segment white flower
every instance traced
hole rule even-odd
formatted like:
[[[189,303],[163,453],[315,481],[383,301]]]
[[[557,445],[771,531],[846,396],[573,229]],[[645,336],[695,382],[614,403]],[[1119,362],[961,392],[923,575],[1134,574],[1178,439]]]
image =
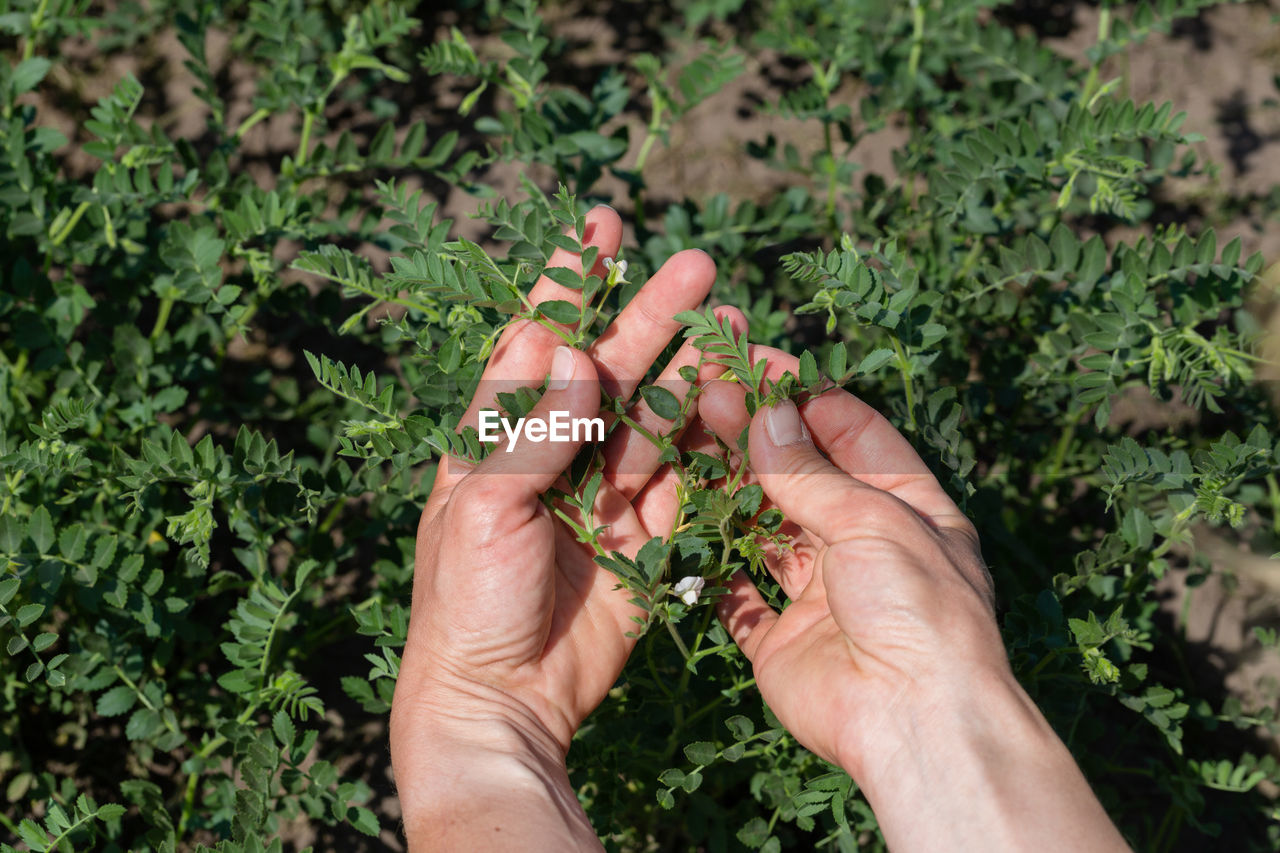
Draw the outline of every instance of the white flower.
[[[609,270],[608,280],[611,285],[615,285],[620,282],[626,282],[625,276],[628,268],[628,262],[624,260],[615,261],[613,258],[605,257],[602,262],[606,270]]]
[[[671,590],[672,594],[677,596],[687,605],[692,606],[697,602],[700,593],[705,586],[705,579],[697,576],[686,576],[678,581]]]

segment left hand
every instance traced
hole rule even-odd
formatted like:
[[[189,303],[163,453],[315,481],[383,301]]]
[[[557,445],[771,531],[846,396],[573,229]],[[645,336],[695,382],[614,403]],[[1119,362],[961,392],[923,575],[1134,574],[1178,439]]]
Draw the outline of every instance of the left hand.
[[[478,465],[443,458],[419,526],[411,619],[392,711],[392,753],[407,827],[413,811],[430,807],[445,781],[424,771],[461,743],[468,751],[496,743],[505,749],[529,749],[542,762],[562,763],[574,731],[614,684],[633,646],[631,617],[639,612],[611,573],[594,563],[593,554],[541,503],[540,494],[556,482],[581,447],[571,442],[534,444],[520,439],[510,454],[499,448]],[[673,256],[628,304],[611,327],[584,353],[563,346],[560,336],[532,320],[514,323],[501,337],[462,424],[476,425],[480,409],[496,409],[496,391],[538,384],[551,370],[549,389],[529,417],[545,419],[551,410],[566,411],[571,418],[599,415],[601,382],[613,394],[628,397],[680,327],[670,318],[702,303],[715,279],[714,265],[703,252],[687,251]],[[605,477],[595,507],[596,524],[609,525],[600,545],[633,556],[648,539],[668,532],[676,512],[674,473],[659,464],[657,448],[620,428],[606,445]],[[584,244],[598,246],[600,261],[617,253],[622,225],[611,208],[598,207],[588,214]],[[687,343],[666,367],[660,381],[680,396],[679,367],[699,364],[700,353]],[[580,294],[542,277],[530,293],[532,303],[558,299],[580,303]],[[649,429],[671,429],[642,403],[630,415]],[[580,271],[581,257],[558,249],[549,263]],[[726,309],[741,329],[741,313]]]

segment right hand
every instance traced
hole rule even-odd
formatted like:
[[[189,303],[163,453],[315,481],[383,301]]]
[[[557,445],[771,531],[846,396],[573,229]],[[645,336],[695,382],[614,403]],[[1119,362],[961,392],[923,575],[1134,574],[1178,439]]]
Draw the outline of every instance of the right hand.
[[[871,763],[909,708],[926,708],[942,694],[977,679],[1014,683],[994,617],[992,585],[980,553],[976,529],[951,500],[904,437],[880,414],[848,392],[833,389],[798,408],[788,401],[758,411],[750,422],[749,455],[751,473],[788,520],[792,550],[771,549],[766,566],[791,601],[780,614],[767,605],[748,576],[739,571],[718,606],[722,620],[753,665],[763,698],[790,732],[819,756],[845,767],[860,781],[872,771]],[[731,444],[748,422],[743,388],[730,382],[708,383],[699,401],[702,418],[708,427]],[[753,359],[766,358],[771,379],[798,368],[797,359],[780,351],[757,346]]]
[[[753,666],[764,701],[802,745],[848,771],[867,796],[890,848],[896,851],[1117,851],[1128,850],[1065,747],[1015,679],[995,620],[991,579],[980,553],[977,533],[902,435],[878,412],[842,389],[829,391],[798,408],[788,400],[748,418],[741,386],[716,380],[705,386],[698,405],[704,424],[732,445],[749,423],[749,469],[772,505],[783,511],[791,548],[771,549],[766,567],[790,600],[781,613],[773,611],[744,572],[737,573],[718,605],[720,617]],[[767,360],[766,377],[798,372],[798,360],[776,349],[752,347],[752,361]]]

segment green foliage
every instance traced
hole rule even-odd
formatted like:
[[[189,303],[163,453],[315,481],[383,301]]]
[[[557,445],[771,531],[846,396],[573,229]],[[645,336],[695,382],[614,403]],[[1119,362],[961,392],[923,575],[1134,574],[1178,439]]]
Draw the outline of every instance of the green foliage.
[[[366,744],[355,733],[385,723],[405,641],[416,522],[441,451],[481,457],[489,446],[455,429],[501,331],[518,319],[541,323],[577,346],[591,342],[673,250],[699,246],[719,263],[715,299],[746,311],[753,340],[801,355],[798,374],[768,383],[731,327],[705,311],[682,315],[687,335],[749,388],[749,407],[846,385],[903,428],[977,524],[1000,597],[1003,630],[1016,673],[1059,731],[1135,848],[1269,849],[1267,791],[1280,771],[1251,733],[1280,734],[1273,707],[1257,707],[1193,676],[1186,641],[1161,612],[1156,582],[1172,573],[1203,578],[1195,532],[1220,527],[1267,555],[1279,551],[1276,418],[1256,379],[1257,325],[1244,308],[1263,262],[1213,234],[1154,224],[1165,179],[1203,175],[1176,107],[1122,99],[1102,63],[1208,4],[1191,0],[1101,6],[1097,41],[1082,68],[992,14],[993,0],[930,3],[698,0],[671,5],[685,31],[615,67],[577,66],[554,17],[529,0],[464,4],[451,29],[417,21],[406,3],[168,0],[105,11],[78,0],[7,3],[0,16],[10,47],[0,68],[0,488],[0,781],[0,848],[282,850],[291,824],[304,821],[335,849],[358,849],[395,824],[374,802],[389,795],[381,734]],[[783,523],[725,454],[681,454],[668,435],[648,434],[681,476],[681,510],[671,532],[630,557],[604,552],[590,508],[603,474],[586,456],[548,503],[581,511],[573,529],[642,607],[635,658],[573,745],[572,781],[608,849],[882,849],[874,817],[852,779],[803,750],[761,703],[746,663],[714,616],[713,602],[733,570],[750,569],[774,604],[785,599],[763,570],[762,546]],[[695,108],[725,111],[724,89],[761,60],[804,73],[763,107],[787,128],[747,146],[783,187],[763,203],[657,185],[651,155]],[[531,306],[527,293],[553,251],[581,249],[585,211],[593,200],[631,203],[636,241],[605,276],[553,273],[585,301]],[[95,104],[66,82],[173,32],[203,126],[181,134],[157,105],[167,71],[104,79]],[[697,391],[679,396],[649,376],[632,400],[606,400],[622,425],[634,401],[682,427]],[[1178,400],[1190,424],[1136,428],[1122,411]],[[461,228],[441,212],[459,192],[477,197],[479,227]],[[892,169],[874,174],[851,153],[864,141],[892,150]],[[519,188],[502,198],[487,178],[506,163],[520,172]],[[225,43],[251,87],[209,57],[213,43]],[[508,413],[528,411],[541,386],[502,395]],[[91,63],[59,52],[72,35],[96,47]],[[694,605],[675,590],[686,577],[706,581]],[[74,139],[52,128],[52,109],[71,112]],[[1259,628],[1259,643],[1275,654],[1275,630]]]

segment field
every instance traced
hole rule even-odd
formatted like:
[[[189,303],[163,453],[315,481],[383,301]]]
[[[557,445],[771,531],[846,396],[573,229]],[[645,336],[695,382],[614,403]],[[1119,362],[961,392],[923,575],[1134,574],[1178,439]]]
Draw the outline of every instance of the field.
[[[1271,4],[818,0],[396,3],[39,0],[3,5],[0,103],[0,639],[0,841],[24,849],[405,850],[387,747],[387,714],[405,634],[417,516],[495,335],[527,310],[517,299],[564,225],[600,201],[620,211],[629,279],[582,328],[594,337],[671,252],[701,247],[719,267],[711,302],[744,310],[753,342],[814,354],[817,367],[889,415],[979,526],[1013,669],[1068,745],[1129,842],[1139,851],[1279,850],[1280,554],[1280,348],[1280,81],[1280,25]],[[851,779],[802,749],[774,720],[709,606],[673,607],[669,576],[619,578],[648,604],[640,644],[614,691],[578,735],[568,761],[579,798],[609,851],[883,849],[874,818]],[[755,511],[744,504],[724,510],[728,561],[696,562],[711,586],[751,559]]]

